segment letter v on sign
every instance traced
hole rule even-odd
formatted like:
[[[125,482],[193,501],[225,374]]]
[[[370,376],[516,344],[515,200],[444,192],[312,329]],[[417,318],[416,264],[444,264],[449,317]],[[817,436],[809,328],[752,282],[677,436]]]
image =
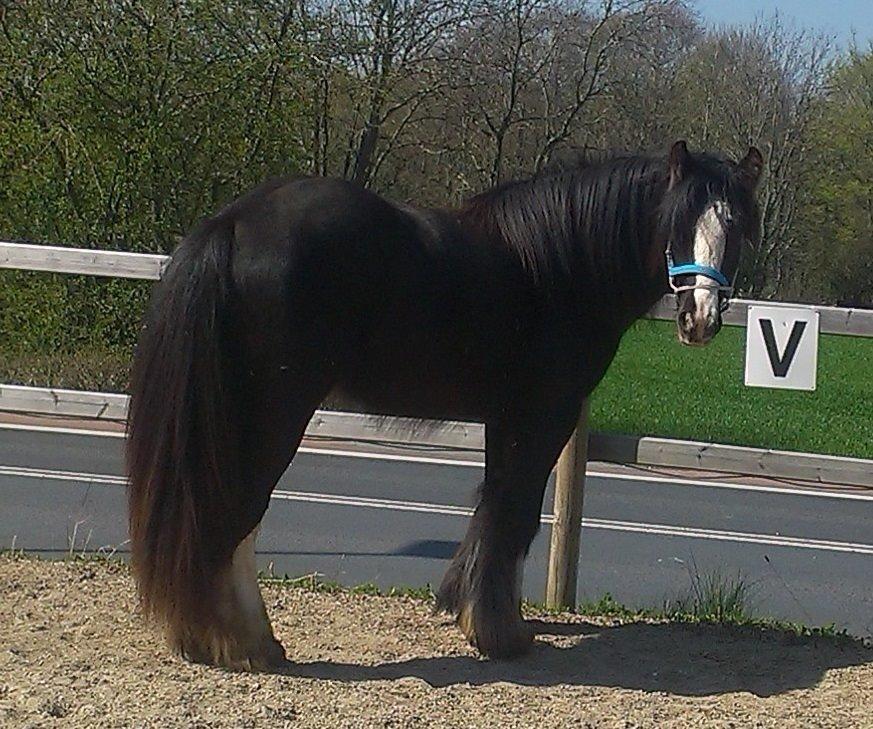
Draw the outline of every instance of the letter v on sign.
[[[787,376],[788,371],[794,359],[806,325],[806,321],[794,321],[788,341],[784,351],[780,356],[778,349],[772,320],[764,318],[757,320],[761,328],[771,366],[774,376],[783,378]]]
[[[791,389],[816,390],[817,355],[819,323],[818,312],[811,308],[798,308],[778,306],[750,306],[747,313],[745,385],[749,386]]]

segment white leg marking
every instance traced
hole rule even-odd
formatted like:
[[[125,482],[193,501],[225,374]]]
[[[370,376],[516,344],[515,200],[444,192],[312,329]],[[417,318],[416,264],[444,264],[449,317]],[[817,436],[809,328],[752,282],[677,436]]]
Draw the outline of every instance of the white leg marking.
[[[255,551],[256,528],[239,544],[234,553],[230,569],[229,592],[230,609],[238,615],[238,619],[252,637],[272,636],[271,630],[258,584]]]
[[[263,603],[257,583],[257,572],[255,554],[255,533],[254,531],[239,544],[234,553],[231,567],[233,590],[241,610],[249,617],[263,612]]]
[[[285,654],[280,644],[275,640],[258,585],[255,555],[256,528],[237,546],[225,575],[222,587],[222,604],[221,609],[223,624],[219,632],[214,634],[212,653],[215,662],[240,670],[259,670],[284,660]]]

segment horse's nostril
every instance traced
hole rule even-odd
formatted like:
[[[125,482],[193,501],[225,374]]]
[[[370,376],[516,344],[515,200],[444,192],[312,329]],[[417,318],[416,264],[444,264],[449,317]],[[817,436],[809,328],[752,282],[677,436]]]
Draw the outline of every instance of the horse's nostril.
[[[689,331],[694,328],[694,322],[693,315],[689,312],[683,312],[680,317],[680,323],[683,329]]]

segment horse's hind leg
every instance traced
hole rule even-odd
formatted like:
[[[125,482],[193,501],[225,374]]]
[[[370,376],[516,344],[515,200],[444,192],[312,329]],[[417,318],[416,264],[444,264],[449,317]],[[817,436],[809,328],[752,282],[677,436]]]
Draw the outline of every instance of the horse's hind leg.
[[[193,660],[221,665],[237,670],[263,670],[281,664],[285,658],[284,650],[274,636],[257,581],[255,543],[257,531],[275,485],[295,454],[314,410],[326,392],[326,383],[302,383],[300,378],[292,378],[284,372],[266,373],[259,368],[250,372],[248,378],[248,397],[239,414],[241,467],[236,510],[228,517],[228,527],[235,533],[233,555],[217,568],[216,624],[190,633],[181,642],[181,653]]]
[[[239,670],[262,670],[279,665],[285,660],[284,650],[274,635],[257,582],[257,569],[255,551],[256,528],[236,547],[231,561],[220,580],[219,599],[221,603],[218,609],[224,625],[224,631],[216,636],[209,650],[211,661]]]
[[[437,600],[438,607],[456,614],[458,624],[470,642],[484,654],[497,658],[513,657],[527,651],[534,636],[522,618],[520,608],[523,562],[539,526],[543,495],[548,477],[561,448],[569,436],[574,418],[552,418],[545,422],[528,422],[516,427],[490,426],[486,427],[486,476],[480,492],[480,500],[465,537],[441,585]]]

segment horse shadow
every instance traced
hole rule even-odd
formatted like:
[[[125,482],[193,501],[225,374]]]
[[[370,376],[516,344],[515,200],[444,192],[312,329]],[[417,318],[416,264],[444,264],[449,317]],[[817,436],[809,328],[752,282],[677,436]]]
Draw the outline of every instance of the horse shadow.
[[[437,688],[461,684],[478,686],[501,682],[525,686],[583,685],[630,689],[699,697],[746,691],[762,698],[817,685],[829,669],[873,664],[873,652],[857,640],[797,635],[788,631],[748,627],[641,622],[604,626],[588,623],[531,622],[539,637],[530,654],[516,661],[486,660],[468,655],[436,656],[369,665],[323,661],[300,663],[289,661],[275,672],[285,675],[348,682],[359,682],[417,678]]]

